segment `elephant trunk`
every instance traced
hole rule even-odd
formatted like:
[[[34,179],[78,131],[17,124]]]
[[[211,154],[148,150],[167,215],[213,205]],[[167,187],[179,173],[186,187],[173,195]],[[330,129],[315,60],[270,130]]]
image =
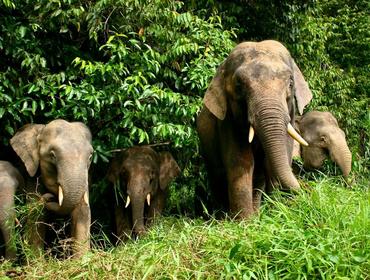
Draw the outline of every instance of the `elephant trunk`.
[[[145,231],[144,220],[144,214],[145,198],[143,194],[141,193],[136,192],[134,193],[133,193],[131,198],[132,202],[132,214],[133,228],[133,232],[138,235],[142,235]]]
[[[59,183],[57,194],[58,202],[47,203],[46,206],[48,209],[62,215],[69,214],[75,209],[75,207],[83,201],[88,205],[88,171],[86,167],[80,166],[71,166],[71,162],[68,166],[61,164],[58,169],[58,185]]]
[[[88,187],[86,183],[84,180],[78,179],[76,180],[72,179],[70,180],[66,180],[60,184],[63,194],[63,202],[62,200],[60,211],[62,212],[66,212],[70,213],[82,200],[84,197],[85,193],[88,193]],[[58,199],[60,199],[60,190],[58,194]]]
[[[288,137],[287,130],[287,125],[289,122],[289,117],[287,113],[283,110],[285,109],[274,106],[265,103],[257,108],[259,109],[256,118],[256,123],[257,133],[259,137],[266,155],[267,160],[271,168],[272,174],[284,187],[295,190],[299,188],[299,184],[292,172],[290,164],[290,160],[288,154],[288,148],[287,141],[293,141]]]
[[[135,234],[140,235],[144,233],[145,232],[144,219],[144,199],[136,199],[134,198],[132,202],[132,216],[133,230]]]
[[[344,177],[348,177],[349,174],[351,170],[352,159],[352,155],[344,138],[345,137],[341,137],[333,141],[333,146],[330,146],[329,153],[331,158],[340,168],[342,172]]]

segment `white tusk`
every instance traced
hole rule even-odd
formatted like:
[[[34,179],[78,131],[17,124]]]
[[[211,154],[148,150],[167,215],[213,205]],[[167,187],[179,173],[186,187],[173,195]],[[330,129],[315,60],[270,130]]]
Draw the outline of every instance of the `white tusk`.
[[[290,123],[288,123],[287,130],[290,136],[302,145],[304,146],[308,146],[308,144],[298,133],[293,127]]]
[[[62,206],[63,200],[63,191],[61,186],[59,186],[58,192],[58,196],[59,206]]]
[[[148,206],[150,206],[150,204],[151,196],[149,192],[146,198]]]
[[[250,125],[249,132],[249,140],[248,138],[249,142],[250,144],[253,140],[255,132],[253,127],[251,126],[253,125]]]
[[[130,198],[128,195],[127,198],[125,208],[127,208],[129,206],[130,202]]]
[[[83,198],[85,203],[88,205],[89,205],[89,199],[87,190],[84,194]]]

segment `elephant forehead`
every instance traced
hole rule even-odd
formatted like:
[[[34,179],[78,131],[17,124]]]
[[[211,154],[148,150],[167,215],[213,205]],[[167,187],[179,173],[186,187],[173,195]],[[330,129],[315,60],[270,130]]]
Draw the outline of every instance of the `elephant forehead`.
[[[131,171],[140,173],[141,172],[150,172],[155,169],[156,169],[156,165],[155,162],[153,162],[152,158],[147,155],[135,155],[137,156],[127,158],[124,162],[123,165],[124,168]]]
[[[247,57],[252,58],[256,57],[260,55],[265,56],[275,56],[283,58],[287,58],[290,57],[289,51],[280,42],[273,40],[264,40],[266,41],[256,42],[244,42],[239,44],[235,47],[231,53],[231,55],[235,54],[239,54],[242,53],[247,59]]]
[[[46,125],[42,133],[40,140],[50,141],[53,139],[57,141],[64,142],[68,142],[71,144],[75,144],[82,143],[84,146],[86,142],[90,142],[86,138],[85,132],[81,130],[80,127],[73,126],[72,124],[67,122],[63,120],[55,120]]]
[[[324,126],[320,126],[318,130],[318,134],[324,136],[324,135],[333,140],[336,140],[336,138],[344,136],[344,133],[339,127],[330,125],[326,125]]]
[[[289,68],[284,64],[273,61],[260,60],[256,60],[246,65],[246,76],[250,78],[252,80],[256,80],[260,81],[263,80],[267,80],[275,78],[282,80],[286,80],[290,78],[291,73]]]
[[[300,126],[301,126],[303,130],[318,130],[316,129],[326,130],[334,128],[338,128],[337,120],[327,117],[327,115],[322,115],[319,117],[311,117],[303,119]]]
[[[273,40],[266,40],[257,43],[256,46],[258,49],[273,53],[275,53],[284,56],[289,56],[289,52],[284,45],[277,41]]]
[[[337,126],[338,124],[336,118],[329,112],[325,112],[313,111],[306,114],[305,119],[307,119],[308,122],[312,121],[313,122],[320,125],[328,124]]]
[[[264,89],[276,90],[280,91],[282,88],[287,86],[291,76],[290,70],[286,67],[278,65],[259,63],[254,63],[254,62],[242,66],[237,69],[228,84],[240,84],[256,90],[266,88]]]

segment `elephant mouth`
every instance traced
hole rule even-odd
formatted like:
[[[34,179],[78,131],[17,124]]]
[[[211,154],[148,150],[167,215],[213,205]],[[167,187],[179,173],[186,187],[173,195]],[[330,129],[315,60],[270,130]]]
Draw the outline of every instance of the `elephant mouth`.
[[[81,196],[77,195],[75,200],[70,198],[69,199],[70,194],[67,195],[68,192],[66,192],[62,189],[64,189],[62,185],[58,185],[58,191],[56,196],[54,193],[46,193],[42,195],[42,198],[45,203],[45,207],[49,210],[57,213],[62,215],[69,214],[78,204],[83,202],[84,203],[88,206],[89,206],[89,197],[88,190],[85,191]]]
[[[304,146],[309,146],[309,145],[305,139],[298,133],[290,123],[288,123],[287,127],[287,131],[290,136],[299,143]],[[255,133],[255,131],[252,125],[250,125],[248,139],[249,143],[251,143],[253,141]]]
[[[59,185],[58,188],[58,203],[60,207],[62,207],[64,199],[63,189],[61,185]],[[85,191],[83,197],[84,202],[88,205],[89,205],[89,198],[88,191]]]
[[[151,200],[151,195],[149,192],[146,197],[146,201],[148,206],[150,206]],[[131,201],[130,197],[131,196],[127,195],[125,207],[126,208],[130,205]]]

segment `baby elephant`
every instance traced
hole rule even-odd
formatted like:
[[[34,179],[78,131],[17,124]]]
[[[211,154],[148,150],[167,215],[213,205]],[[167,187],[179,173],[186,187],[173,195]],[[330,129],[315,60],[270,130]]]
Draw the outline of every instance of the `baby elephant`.
[[[115,205],[114,209],[115,213],[116,233],[118,238],[125,239],[133,232],[136,236],[145,232],[145,226],[156,216],[160,215],[164,207],[166,195],[166,189],[170,182],[180,173],[180,169],[173,157],[169,152],[156,152],[151,148],[147,146],[137,146],[126,149],[112,160],[107,176],[109,181],[114,185],[115,193]]]
[[[311,168],[320,168],[328,153],[331,159],[339,166],[342,171],[344,177],[348,177],[351,170],[352,155],[348,147],[345,137],[345,133],[339,127],[336,118],[329,112],[312,111],[305,114],[297,121],[302,137],[308,142],[309,146],[307,147],[302,147],[302,156],[304,163],[304,167]]]
[[[16,253],[15,242],[11,239],[14,233],[14,227],[16,216],[15,218],[14,199],[15,193],[17,188],[23,188],[24,184],[23,178],[18,171],[13,165],[6,161],[0,161],[0,227],[5,245],[5,259],[15,259]]]

